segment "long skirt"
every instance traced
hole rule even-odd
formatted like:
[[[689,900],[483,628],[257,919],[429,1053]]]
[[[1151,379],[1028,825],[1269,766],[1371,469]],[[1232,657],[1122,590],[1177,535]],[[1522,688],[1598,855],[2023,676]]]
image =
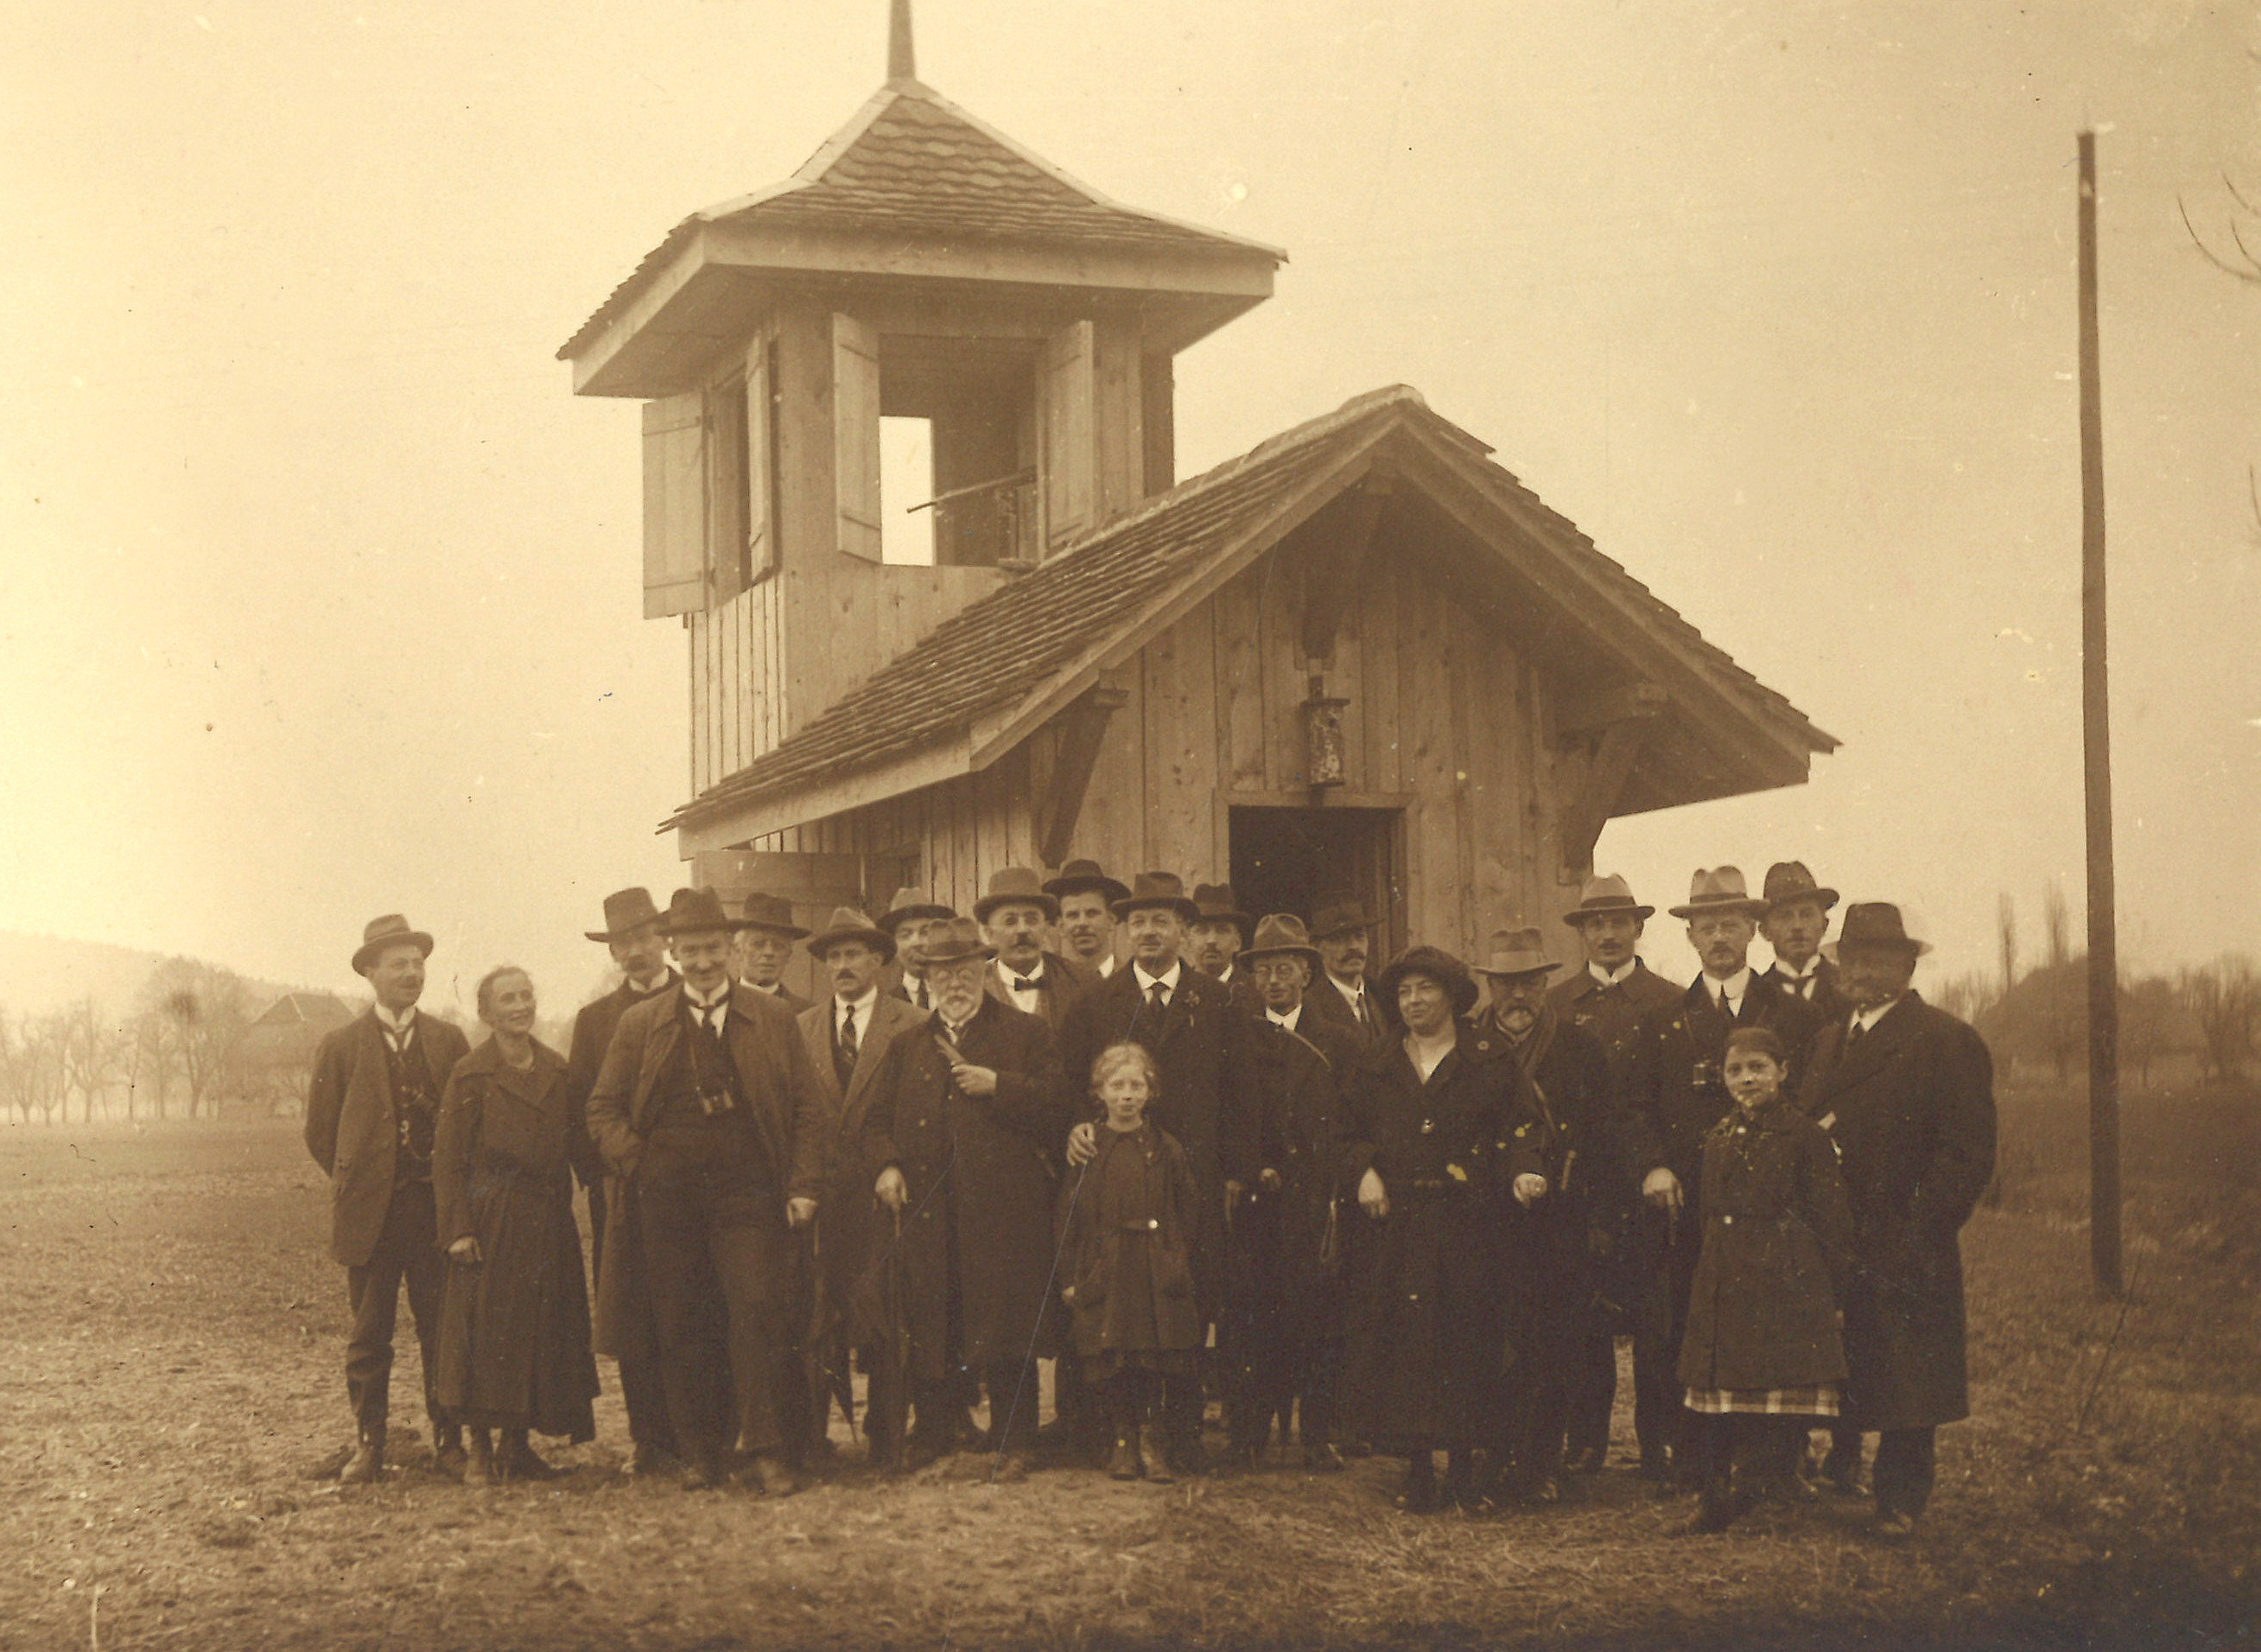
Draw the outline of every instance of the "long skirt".
[[[1393,1189],[1391,1212],[1379,1223],[1357,1217],[1366,1231],[1351,1303],[1341,1404],[1343,1427],[1389,1454],[1489,1444],[1497,1432],[1499,1375],[1507,1353],[1505,1239],[1498,1213],[1488,1199],[1474,1192],[1408,1190],[1402,1198]]]
[[[515,1426],[579,1443],[595,1436],[592,1401],[598,1390],[580,1241],[572,1210],[571,1174],[561,1165],[554,1176],[538,1177],[489,1162],[474,1169],[470,1191],[472,1219],[484,1260],[474,1265],[449,1261],[441,1322],[438,1398],[452,1418],[476,1426]]]

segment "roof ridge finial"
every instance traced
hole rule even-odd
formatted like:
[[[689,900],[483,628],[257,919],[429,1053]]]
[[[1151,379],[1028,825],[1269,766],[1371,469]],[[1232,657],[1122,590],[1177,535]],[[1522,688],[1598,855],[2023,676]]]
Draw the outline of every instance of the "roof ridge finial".
[[[916,72],[912,26],[910,0],[891,0],[888,61],[888,79],[891,83],[915,80]]]

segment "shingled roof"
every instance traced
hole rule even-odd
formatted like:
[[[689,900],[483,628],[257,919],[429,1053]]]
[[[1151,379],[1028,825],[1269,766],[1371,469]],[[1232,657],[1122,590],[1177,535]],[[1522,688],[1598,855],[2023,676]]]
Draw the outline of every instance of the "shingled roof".
[[[1455,457],[1536,538],[1631,611],[1645,629],[1689,651],[1706,679],[1793,744],[1824,752],[1838,743],[1714,645],[1489,457],[1490,448],[1430,410],[1417,391],[1401,384],[1367,394],[1145,502],[958,613],[773,750],[680,808],[660,830],[701,824],[752,800],[821,779],[836,779],[966,733],[987,715],[1040,694],[1062,672],[1133,626],[1177,588],[1233,552],[1275,542],[1298,499],[1306,514],[1325,477],[1343,478],[1391,438],[1408,434]]]
[[[787,182],[707,209],[680,221],[556,354],[567,360],[635,298],[704,225],[754,223],[837,227],[922,237],[1164,248],[1202,248],[1263,255],[1277,264],[1287,257],[1280,249],[1116,203],[1072,177],[914,78],[889,82]]]

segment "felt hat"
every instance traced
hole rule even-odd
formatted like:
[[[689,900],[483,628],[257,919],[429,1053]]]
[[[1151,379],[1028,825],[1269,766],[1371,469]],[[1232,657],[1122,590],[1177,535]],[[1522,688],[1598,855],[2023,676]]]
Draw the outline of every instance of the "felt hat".
[[[986,943],[977,922],[972,918],[952,916],[930,935],[924,944],[915,948],[911,956],[920,968],[927,971],[937,966],[973,959],[990,959],[996,956],[995,949]]]
[[[603,930],[584,932],[590,940],[607,944],[622,938],[646,926],[659,924],[662,918],[647,888],[640,887],[618,891],[604,899],[603,910],[606,927]]]
[[[685,934],[713,931],[734,932],[744,926],[727,914],[719,894],[711,887],[683,887],[676,890],[661,921],[664,933],[671,938]]]
[[[1065,898],[1070,894],[1096,890],[1110,905],[1129,896],[1130,891],[1119,881],[1107,875],[1095,860],[1085,858],[1068,861],[1057,875],[1044,884],[1044,890],[1057,898]]]
[[[910,886],[896,891],[887,911],[879,919],[879,926],[891,937],[894,936],[904,923],[914,921],[944,920],[957,916],[953,909],[929,898],[923,890]]]
[[[1239,909],[1233,890],[1229,883],[1195,886],[1191,895],[1199,914],[1195,921],[1231,922],[1240,932],[1244,942],[1247,939],[1254,922],[1253,916]]]
[[[1744,877],[1739,867],[1725,866],[1712,870],[1698,869],[1692,876],[1689,903],[1669,909],[1671,916],[1685,919],[1706,913],[1737,912],[1755,917],[1766,912],[1767,901],[1749,896]]]
[[[367,966],[384,949],[394,945],[407,944],[416,945],[422,956],[428,958],[434,946],[431,934],[412,929],[405,916],[395,913],[370,920],[365,926],[363,942],[352,956],[352,967],[356,973],[365,974]]]
[[[1016,902],[1034,905],[1043,911],[1047,922],[1057,922],[1059,913],[1058,900],[1044,888],[1036,870],[1022,867],[1004,867],[993,873],[987,891],[973,902],[973,916],[976,923],[987,925],[992,914],[1000,907]]]
[[[1155,908],[1167,908],[1177,912],[1188,923],[1200,916],[1200,909],[1185,894],[1181,880],[1174,873],[1150,871],[1138,873],[1129,894],[1110,902],[1110,909],[1119,920],[1135,910]]]
[[[850,940],[860,941],[879,954],[882,962],[892,960],[896,952],[896,940],[890,935],[872,923],[863,913],[851,907],[836,907],[826,925],[807,942],[807,951],[822,962],[830,947],[838,943]]]
[[[1847,946],[1886,945],[1901,948],[1920,958],[1932,951],[1930,944],[1908,935],[1900,907],[1888,902],[1855,902],[1846,907],[1835,950],[1841,959]]]
[[[1836,905],[1840,898],[1837,891],[1819,886],[1804,862],[1776,863],[1768,869],[1762,887],[1762,896],[1769,909],[1806,900],[1817,901],[1825,913]]]
[[[1248,965],[1264,958],[1282,955],[1300,956],[1306,959],[1315,972],[1321,966],[1321,956],[1310,942],[1303,922],[1291,914],[1271,914],[1256,922],[1253,942],[1238,954],[1238,962]]]
[[[1480,993],[1469,967],[1454,955],[1434,946],[1418,945],[1404,951],[1384,969],[1373,983],[1372,996],[1386,1024],[1401,1030],[1403,1024],[1397,1003],[1398,987],[1408,975],[1421,974],[1434,979],[1446,988],[1456,1017],[1465,1017],[1475,1007]]]
[[[1557,970],[1563,966],[1561,961],[1548,957],[1540,930],[1532,927],[1496,930],[1489,938],[1487,959],[1475,967],[1486,976],[1510,977]]]
[[[1654,913],[1654,908],[1637,903],[1626,880],[1619,874],[1590,877],[1583,887],[1579,904],[1564,914],[1564,923],[1576,928],[1588,916],[1623,914],[1642,921]]]
[[[1360,901],[1347,897],[1336,897],[1319,906],[1315,912],[1310,926],[1310,935],[1314,941],[1356,930],[1370,930],[1375,927],[1375,920],[1367,914]]]
[[[744,915],[737,927],[746,930],[759,930],[780,935],[788,939],[800,939],[809,936],[808,929],[794,923],[791,902],[784,897],[756,891],[746,898]]]

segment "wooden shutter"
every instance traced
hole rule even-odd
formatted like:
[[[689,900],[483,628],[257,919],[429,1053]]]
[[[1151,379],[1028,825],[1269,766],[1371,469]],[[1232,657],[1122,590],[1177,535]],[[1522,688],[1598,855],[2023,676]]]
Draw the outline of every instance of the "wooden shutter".
[[[776,514],[776,464],[773,413],[775,334],[767,326],[757,334],[750,350],[746,371],[748,470],[747,575],[749,581],[759,581],[776,567],[778,559]]]
[[[837,544],[842,551],[875,563],[882,560],[880,479],[880,384],[879,339],[875,329],[855,318],[836,312],[833,316],[833,407],[835,445],[835,481]]]
[[[734,376],[707,391],[707,404],[709,503],[708,511],[710,565],[709,607],[721,607],[744,589],[748,581],[750,503],[748,386],[743,379]]]
[[[1084,320],[1055,333],[1046,341],[1040,385],[1043,436],[1041,478],[1047,550],[1055,549],[1094,525],[1095,476],[1095,330],[1092,322]]]
[[[705,470],[705,394],[695,391],[645,403],[643,410],[644,499],[644,614],[647,619],[685,614],[706,607],[706,532],[707,494]]]

